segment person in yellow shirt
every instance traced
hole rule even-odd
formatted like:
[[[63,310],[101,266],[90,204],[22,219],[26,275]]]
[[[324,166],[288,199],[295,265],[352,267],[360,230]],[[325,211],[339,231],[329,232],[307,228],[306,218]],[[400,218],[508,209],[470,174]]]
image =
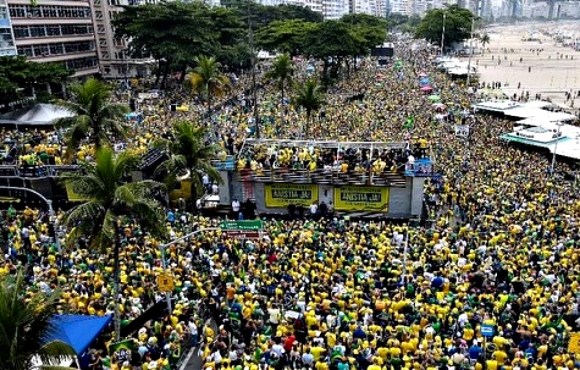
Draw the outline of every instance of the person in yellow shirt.
[[[314,361],[319,361],[321,357],[322,354],[326,352],[326,349],[320,346],[317,346],[310,348],[310,352],[313,356],[314,357]]]

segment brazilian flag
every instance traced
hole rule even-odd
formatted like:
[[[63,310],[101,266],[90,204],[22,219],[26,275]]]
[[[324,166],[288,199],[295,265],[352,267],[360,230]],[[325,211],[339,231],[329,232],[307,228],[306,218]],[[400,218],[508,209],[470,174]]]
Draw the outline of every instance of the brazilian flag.
[[[135,348],[135,343],[133,339],[128,339],[118,342],[109,344],[109,354],[113,354],[124,349],[124,350],[129,351],[133,351]]]
[[[414,127],[415,122],[415,118],[414,115],[410,115],[407,119],[404,125],[403,124],[403,129],[408,129],[406,130],[411,131]]]

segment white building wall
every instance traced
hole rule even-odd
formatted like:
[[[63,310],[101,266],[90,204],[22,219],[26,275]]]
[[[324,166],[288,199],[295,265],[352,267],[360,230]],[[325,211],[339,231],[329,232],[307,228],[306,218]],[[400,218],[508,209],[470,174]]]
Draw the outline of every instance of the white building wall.
[[[0,0],[0,56],[13,56],[17,54],[10,18],[9,10],[5,0]]]
[[[336,20],[349,13],[349,5],[348,0],[322,0],[322,5],[323,15],[324,19],[329,20]]]

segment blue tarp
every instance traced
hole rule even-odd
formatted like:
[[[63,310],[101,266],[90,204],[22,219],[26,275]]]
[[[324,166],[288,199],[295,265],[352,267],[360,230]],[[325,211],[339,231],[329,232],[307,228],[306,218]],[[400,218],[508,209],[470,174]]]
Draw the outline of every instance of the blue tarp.
[[[58,340],[70,345],[79,356],[85,352],[89,346],[98,336],[105,327],[109,324],[112,319],[112,315],[102,316],[76,315],[71,314],[69,315],[55,315],[52,321],[55,328],[54,332],[47,338],[47,342]]]

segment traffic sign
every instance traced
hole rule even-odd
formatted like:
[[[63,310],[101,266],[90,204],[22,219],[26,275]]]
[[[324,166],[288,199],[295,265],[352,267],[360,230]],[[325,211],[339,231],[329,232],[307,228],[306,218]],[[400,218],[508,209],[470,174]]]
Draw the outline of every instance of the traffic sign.
[[[220,227],[223,231],[228,230],[239,230],[258,231],[263,230],[263,222],[260,220],[243,220],[241,221],[224,221],[220,222]]]
[[[484,337],[493,337],[495,333],[495,330],[493,325],[486,324],[482,324],[480,329],[481,333]]]
[[[220,227],[226,236],[230,238],[237,239],[259,239],[260,233],[263,229],[263,222],[260,220],[249,220],[245,221],[224,221],[220,222]]]
[[[173,278],[170,274],[166,272],[162,272],[161,274],[157,276],[157,284],[161,292],[170,292],[174,290],[174,283]]]

